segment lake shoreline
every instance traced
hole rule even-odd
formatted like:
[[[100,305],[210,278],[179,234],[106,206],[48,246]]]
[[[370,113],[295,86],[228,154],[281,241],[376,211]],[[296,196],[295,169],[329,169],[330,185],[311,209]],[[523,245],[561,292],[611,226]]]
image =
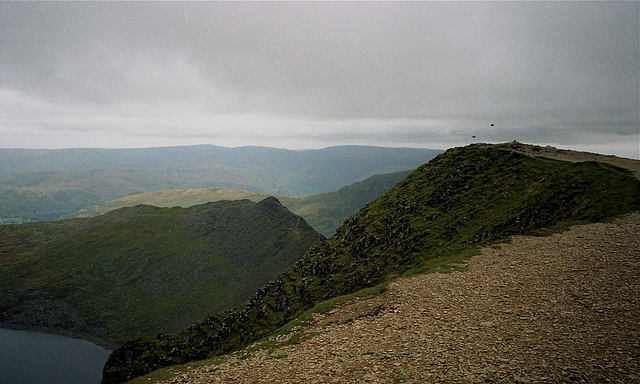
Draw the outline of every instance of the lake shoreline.
[[[0,329],[34,332],[50,334],[62,336],[73,339],[84,340],[113,352],[118,347],[122,344],[115,342],[111,342],[100,338],[94,335],[86,333],[75,332],[65,329],[53,327],[35,326],[30,326],[8,322],[4,322],[0,321]]]

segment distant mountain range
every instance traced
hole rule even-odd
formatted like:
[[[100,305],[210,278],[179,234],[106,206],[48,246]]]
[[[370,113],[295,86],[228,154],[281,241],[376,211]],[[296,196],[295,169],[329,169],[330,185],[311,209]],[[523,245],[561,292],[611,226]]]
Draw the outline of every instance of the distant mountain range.
[[[202,188],[240,189],[253,192],[294,197],[304,197],[336,190],[375,175],[413,169],[428,161],[442,151],[427,149],[374,147],[366,146],[344,146],[313,150],[289,150],[261,147],[230,148],[207,145],[194,146],[135,149],[64,149],[54,150],[0,149],[0,223],[17,223],[58,219],[84,208],[88,208],[130,195],[156,191]]]
[[[388,192],[363,208],[344,223],[332,237],[314,247],[291,267],[253,294],[249,299],[233,309],[210,315],[180,332],[130,340],[112,353],[104,368],[103,384],[120,383],[165,366],[180,364],[238,350],[294,324],[325,305],[328,300],[366,289],[383,290],[385,285],[397,277],[440,270],[448,271],[468,257],[476,253],[480,245],[503,241],[516,234],[542,235],[574,224],[604,220],[640,209],[640,182],[628,170],[592,161],[574,163],[529,156],[496,146],[474,145],[468,147],[451,149],[420,167]]]

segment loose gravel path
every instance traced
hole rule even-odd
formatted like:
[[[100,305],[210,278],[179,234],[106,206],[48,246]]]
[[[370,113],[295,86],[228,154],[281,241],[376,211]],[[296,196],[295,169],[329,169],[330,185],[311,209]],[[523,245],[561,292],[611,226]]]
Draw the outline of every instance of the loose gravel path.
[[[640,212],[610,223],[577,226],[565,232],[546,237],[518,236],[508,243],[485,247],[481,254],[470,259],[467,271],[425,275],[392,283],[383,295],[341,307],[316,317],[313,323],[296,331],[310,337],[298,343],[271,350],[265,349],[246,355],[239,353],[222,364],[207,366],[179,374],[165,383],[534,383],[640,383]],[[292,335],[283,335],[278,338],[283,341]]]

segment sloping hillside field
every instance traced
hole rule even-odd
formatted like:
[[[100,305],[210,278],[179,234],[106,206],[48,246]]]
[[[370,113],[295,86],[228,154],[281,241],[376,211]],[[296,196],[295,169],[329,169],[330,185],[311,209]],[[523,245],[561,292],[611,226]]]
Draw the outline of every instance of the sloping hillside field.
[[[595,162],[572,163],[528,156],[492,146],[474,146],[451,149],[419,168],[386,194],[366,206],[339,228],[334,236],[311,249],[303,258],[236,308],[208,316],[178,334],[131,340],[113,352],[104,369],[104,383],[122,382],[162,367],[206,358],[238,349],[271,334],[322,301],[385,283],[399,276],[431,271],[474,254],[480,245],[506,239],[516,234],[549,232],[545,228],[562,228],[572,224],[599,221],[640,209],[640,182],[623,169]]]
[[[57,330],[110,342],[121,343],[129,338],[161,332],[175,332],[210,313],[230,308],[247,299],[252,293],[292,265],[313,245],[324,239],[301,218],[289,212],[273,197],[257,203],[246,200],[217,202],[186,208],[160,208],[142,205],[130,208],[123,208],[95,218],[0,226],[0,324],[4,326]]]

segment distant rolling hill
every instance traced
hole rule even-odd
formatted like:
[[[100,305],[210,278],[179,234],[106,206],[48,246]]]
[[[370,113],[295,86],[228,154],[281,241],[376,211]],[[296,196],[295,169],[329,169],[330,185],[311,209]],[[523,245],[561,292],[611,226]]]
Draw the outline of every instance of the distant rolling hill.
[[[36,329],[55,330],[114,343],[138,335],[154,335],[160,332],[175,332],[207,314],[235,306],[295,262],[312,246],[324,239],[301,218],[289,212],[275,198],[271,197],[256,203],[246,200],[216,202],[184,208],[161,208],[143,205],[115,210],[98,217],[26,224],[0,226],[0,326]]]
[[[289,150],[260,147],[227,148],[208,145],[195,146],[131,149],[66,149],[52,150],[0,149],[0,223],[16,223],[58,219],[78,210],[130,195],[163,190],[205,188],[239,189],[273,195],[304,197],[335,190],[374,175],[412,169],[426,162],[442,151],[427,149],[391,148],[360,146],[333,147],[316,150]]]
[[[276,196],[280,202],[292,212],[303,217],[311,226],[326,237],[331,236],[342,223],[366,204],[385,193],[407,176],[412,171],[408,170],[399,172],[373,176],[364,180],[342,188],[337,191],[324,193],[303,198]],[[235,189],[207,188],[161,191],[133,195],[110,201],[104,204],[81,210],[67,217],[88,217],[100,215],[115,209],[143,204],[161,207],[172,207],[176,206],[185,207],[214,201],[247,199],[253,201],[259,201],[269,196],[268,194]]]

